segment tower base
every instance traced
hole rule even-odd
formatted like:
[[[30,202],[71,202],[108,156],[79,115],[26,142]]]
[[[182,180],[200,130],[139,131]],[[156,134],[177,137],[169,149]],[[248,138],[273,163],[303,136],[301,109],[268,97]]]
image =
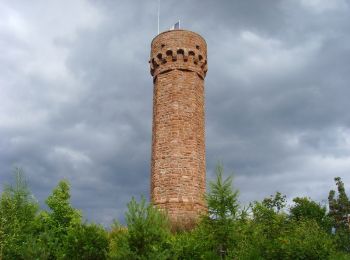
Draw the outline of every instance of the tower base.
[[[176,232],[179,231],[189,230],[193,229],[196,224],[200,221],[201,216],[207,213],[207,206],[196,203],[188,202],[170,202],[168,203],[164,203],[156,204],[155,206],[164,211],[167,215],[169,219],[171,226],[172,231]]]

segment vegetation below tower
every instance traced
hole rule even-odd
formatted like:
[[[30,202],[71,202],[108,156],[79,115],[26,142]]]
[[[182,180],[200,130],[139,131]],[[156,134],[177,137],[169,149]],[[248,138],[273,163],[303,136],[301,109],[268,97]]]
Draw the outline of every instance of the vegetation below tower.
[[[308,198],[293,198],[293,205],[287,206],[286,197],[278,192],[274,195],[259,202],[252,202],[247,208],[238,204],[238,191],[232,188],[232,177],[223,179],[223,168],[219,165],[216,170],[216,180],[210,183],[210,189],[206,197],[208,208],[208,215],[203,215],[194,229],[172,232],[166,216],[151,205],[146,203],[143,197],[139,203],[133,197],[128,205],[126,214],[127,228],[115,222],[108,231],[102,226],[82,221],[82,213],[70,205],[70,184],[65,180],[61,180],[46,201],[49,210],[41,209],[28,188],[20,169],[15,170],[16,181],[14,185],[6,185],[0,199],[0,259],[149,259],[346,259],[350,259],[350,232],[348,219],[350,212],[350,203],[345,191],[344,185],[340,178],[335,178],[337,191],[329,191],[329,209]]]

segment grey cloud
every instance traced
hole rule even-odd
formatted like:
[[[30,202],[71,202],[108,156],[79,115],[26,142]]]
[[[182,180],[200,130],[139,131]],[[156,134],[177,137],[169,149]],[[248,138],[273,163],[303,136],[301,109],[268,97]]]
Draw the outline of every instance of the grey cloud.
[[[8,1],[0,4],[0,14],[6,18],[0,26],[0,43],[5,54],[0,59],[1,76],[0,109],[0,183],[9,182],[12,165],[23,166],[34,194],[42,204],[59,180],[65,177],[72,183],[72,204],[81,209],[88,220],[109,225],[114,217],[122,221],[126,205],[132,196],[149,195],[152,105],[152,82],[148,66],[150,43],[157,30],[157,1],[77,1],[66,13],[62,11],[69,8],[70,2],[39,3],[31,5],[18,1]],[[209,71],[206,80],[206,113],[207,177],[212,178],[217,161],[222,161],[227,173],[235,172],[235,184],[241,191],[241,202],[260,199],[278,190],[290,196],[309,196],[320,201],[326,198],[334,176],[341,176],[347,184],[350,180],[347,173],[350,169],[349,101],[349,18],[346,12],[349,7],[343,0],[326,7],[322,1],[170,1],[161,1],[161,29],[165,30],[180,18],[184,27],[204,35],[208,45]],[[40,10],[46,13],[39,17]]]

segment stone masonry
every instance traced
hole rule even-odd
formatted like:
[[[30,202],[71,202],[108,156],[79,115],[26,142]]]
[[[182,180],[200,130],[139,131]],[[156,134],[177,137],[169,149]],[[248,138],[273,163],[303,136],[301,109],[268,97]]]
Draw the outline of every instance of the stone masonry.
[[[191,223],[197,219],[200,214],[207,210],[204,199],[205,189],[205,134],[204,101],[204,80],[207,70],[207,48],[205,40],[199,35],[193,32],[185,30],[172,30],[161,33],[153,39],[151,46],[150,68],[154,84],[153,107],[152,151],[151,168],[151,198],[154,205],[166,210],[173,225]]]

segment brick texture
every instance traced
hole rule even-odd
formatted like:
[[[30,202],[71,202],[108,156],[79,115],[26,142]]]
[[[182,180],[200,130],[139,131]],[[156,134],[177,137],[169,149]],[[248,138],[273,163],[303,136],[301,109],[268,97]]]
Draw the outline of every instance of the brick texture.
[[[194,222],[202,212],[206,211],[204,198],[205,188],[205,140],[204,95],[204,80],[207,70],[207,49],[205,40],[198,34],[185,30],[174,30],[161,33],[153,39],[151,46],[150,68],[154,84],[153,107],[152,149],[151,170],[151,200],[157,206],[166,210],[173,225],[183,225]]]

